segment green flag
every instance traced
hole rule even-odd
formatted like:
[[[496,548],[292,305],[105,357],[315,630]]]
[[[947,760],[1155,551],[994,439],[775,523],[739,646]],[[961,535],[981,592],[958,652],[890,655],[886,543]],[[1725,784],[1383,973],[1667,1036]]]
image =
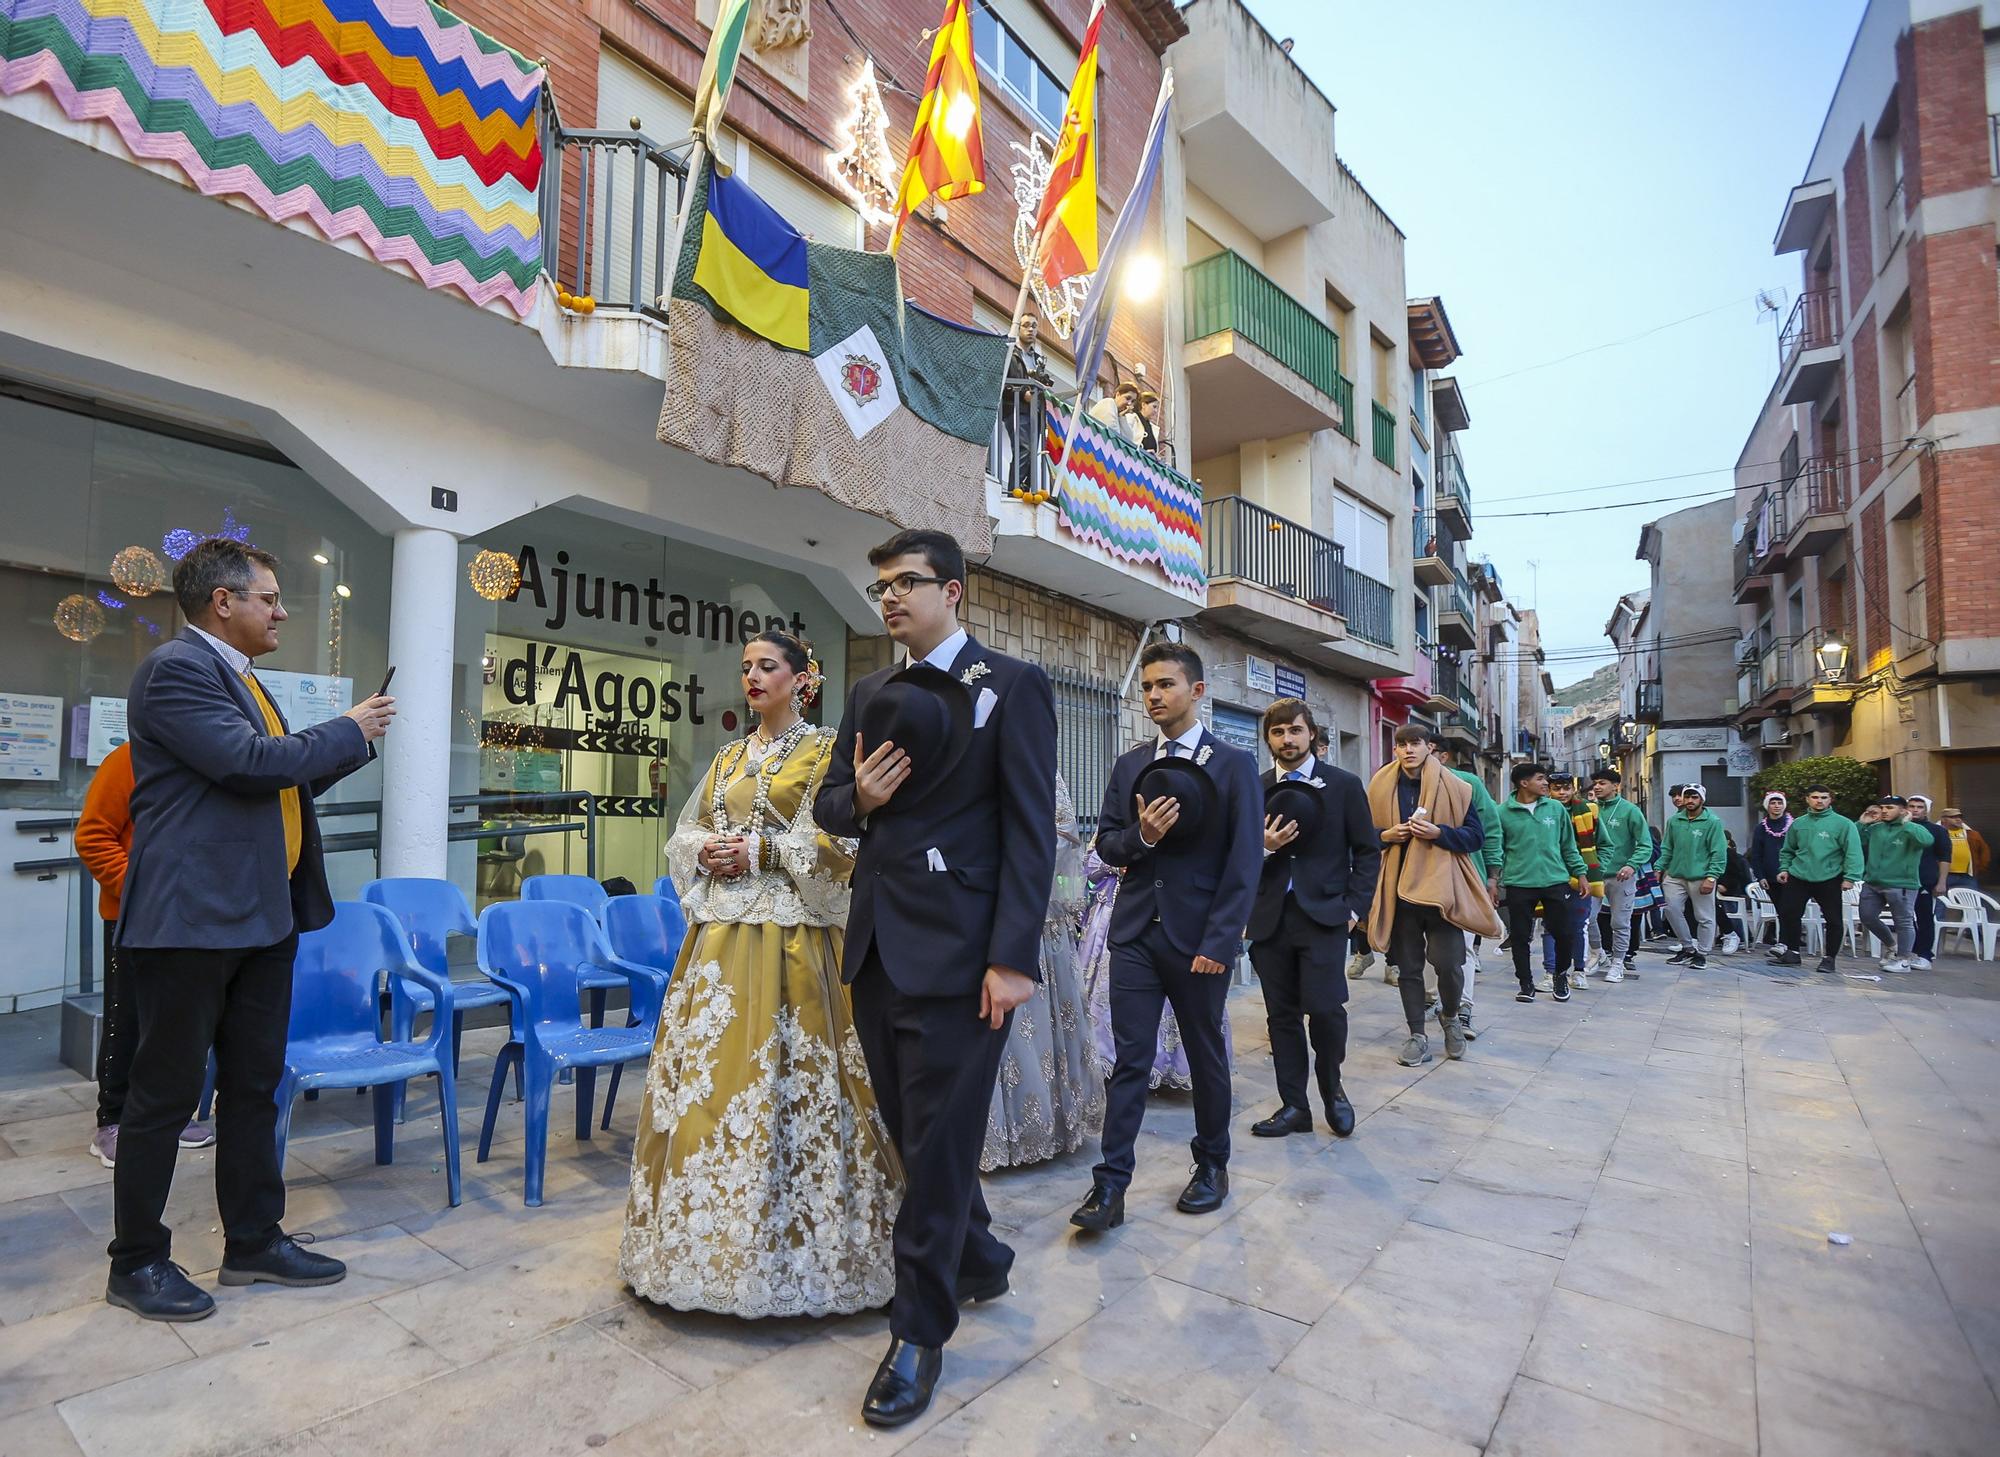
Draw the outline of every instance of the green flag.
[[[726,100],[741,53],[751,8],[750,0],[720,0],[709,47],[705,56],[694,98],[693,129],[713,156],[716,152]]]

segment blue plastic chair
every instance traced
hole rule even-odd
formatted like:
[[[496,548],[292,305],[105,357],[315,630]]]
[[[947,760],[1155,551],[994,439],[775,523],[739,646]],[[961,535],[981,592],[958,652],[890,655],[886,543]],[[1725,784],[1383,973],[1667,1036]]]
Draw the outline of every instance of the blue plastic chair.
[[[276,1093],[278,1158],[282,1168],[294,1103],[301,1093],[326,1088],[373,1088],[377,1164],[392,1163],[395,1094],[410,1077],[437,1076],[450,1205],[460,1204],[460,1154],[454,1075],[444,1047],[453,1015],[454,990],[448,979],[414,961],[403,925],[386,909],[372,904],[345,902],[335,904],[333,921],[323,929],[300,935],[295,962],[285,1068]],[[427,1041],[381,1040],[377,979],[383,974],[424,984],[439,1012]]]
[[[576,904],[524,901],[490,905],[479,919],[478,961],[487,976],[510,992],[512,1006],[511,1038],[497,1060],[480,1138],[478,1161],[487,1160],[505,1073],[511,1064],[524,1070],[526,1137],[524,1203],[532,1208],[542,1204],[549,1111],[554,1086],[561,1072],[575,1071],[577,1139],[590,1139],[596,1068],[649,1057],[665,991],[665,977],[658,971],[615,957],[592,915]],[[630,987],[634,1026],[615,1029],[583,1026],[580,995],[586,975],[614,973]]]
[[[533,902],[565,902],[581,906],[601,925],[605,906],[611,898],[599,882],[588,876],[569,874],[543,874],[527,877],[522,881],[520,899]],[[593,1027],[603,1026],[607,991],[624,985],[624,977],[593,970],[585,975],[581,985],[590,995],[590,1020]]]
[[[656,878],[652,893],[670,901],[678,908],[681,904],[679,891],[670,875],[662,875]]]
[[[660,972],[670,983],[687,930],[685,916],[677,900],[657,895],[611,896],[604,911],[603,927],[608,944],[616,957]],[[614,1067],[600,1127],[608,1130],[623,1069],[621,1065]]]
[[[476,937],[477,924],[461,889],[449,880],[417,877],[373,879],[362,888],[362,901],[388,908],[407,931],[414,959],[427,969],[450,978],[447,945],[450,936]],[[451,1024],[451,1055],[454,1074],[459,1073],[464,1016],[469,1009],[509,1004],[507,991],[483,978],[455,983]],[[400,1041],[411,1041],[417,1015],[433,1010],[433,999],[427,987],[392,977],[390,985],[392,1037]],[[397,1119],[403,1120],[403,1096],[398,1093]],[[516,1098],[522,1095],[517,1073]]]

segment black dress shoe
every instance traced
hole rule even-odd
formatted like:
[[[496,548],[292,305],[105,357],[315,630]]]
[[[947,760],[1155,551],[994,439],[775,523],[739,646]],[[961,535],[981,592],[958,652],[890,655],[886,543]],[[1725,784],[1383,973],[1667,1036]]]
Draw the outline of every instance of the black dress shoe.
[[[1309,1110],[1284,1105],[1272,1115],[1253,1124],[1251,1130],[1253,1136],[1270,1138],[1281,1137],[1296,1133],[1310,1133],[1313,1128],[1313,1121]]]
[[[1343,1089],[1337,1086],[1327,1110],[1327,1116],[1333,1132],[1337,1137],[1347,1138],[1353,1133],[1356,1123],[1355,1112]]]
[[[1122,1224],[1125,1217],[1123,1192],[1101,1181],[1094,1183],[1089,1196],[1070,1217],[1071,1224],[1085,1230],[1096,1232],[1105,1232]]]
[[[959,1304],[982,1302],[1000,1298],[1009,1292],[1012,1262],[1011,1258],[1006,1266],[997,1273],[970,1279],[960,1279],[955,1286],[954,1295]]]
[[[215,1302],[211,1296],[193,1284],[179,1266],[165,1258],[128,1273],[112,1272],[108,1278],[105,1297],[108,1303],[127,1309],[145,1319],[168,1322],[188,1322],[208,1317],[215,1312]]]
[[[1226,1169],[1221,1165],[1198,1162],[1194,1165],[1191,1179],[1177,1201],[1176,1207],[1181,1212],[1189,1214],[1203,1214],[1218,1210],[1228,1195],[1228,1182]]]
[[[915,1419],[929,1407],[941,1369],[942,1350],[894,1338],[870,1385],[862,1406],[863,1419],[869,1425],[880,1428],[899,1427]]]
[[[261,1252],[247,1256],[225,1256],[218,1274],[218,1283],[228,1286],[245,1286],[260,1282],[296,1287],[331,1285],[345,1278],[346,1267],[342,1261],[305,1250],[293,1236],[281,1234]]]
[[[1770,965],[1797,966],[1802,964],[1802,956],[1798,952],[1790,950],[1782,950],[1771,953],[1767,959]]]

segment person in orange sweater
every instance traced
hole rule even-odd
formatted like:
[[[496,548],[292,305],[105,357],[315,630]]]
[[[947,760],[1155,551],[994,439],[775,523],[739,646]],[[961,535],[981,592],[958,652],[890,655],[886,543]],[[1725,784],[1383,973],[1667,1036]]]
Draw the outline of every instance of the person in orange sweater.
[[[96,1069],[99,1092],[97,1126],[88,1150],[105,1168],[115,1167],[117,1142],[131,1062],[139,1031],[133,1001],[122,986],[121,954],[114,943],[132,830],[129,802],[135,780],[129,743],[121,743],[103,760],[88,787],[75,835],[76,852],[99,886],[99,909],[104,923],[102,977],[104,1007]],[[215,1133],[205,1124],[195,1121],[189,1123],[178,1138],[182,1148],[203,1148],[215,1143]]]

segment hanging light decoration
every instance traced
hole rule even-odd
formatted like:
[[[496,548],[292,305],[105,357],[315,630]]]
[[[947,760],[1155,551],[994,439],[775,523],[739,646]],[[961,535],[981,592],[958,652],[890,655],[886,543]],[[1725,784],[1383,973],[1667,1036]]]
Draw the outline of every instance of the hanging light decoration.
[[[70,595],[59,601],[52,618],[57,629],[65,638],[78,643],[88,643],[105,630],[106,616],[103,608],[93,599],[79,593]]]
[[[167,568],[158,555],[144,546],[133,545],[119,551],[111,560],[110,575],[115,585],[131,596],[143,597],[164,589],[170,580]]]
[[[468,580],[475,593],[484,599],[495,602],[512,598],[518,591],[521,584],[521,565],[511,553],[487,549],[479,551],[468,565]]]

